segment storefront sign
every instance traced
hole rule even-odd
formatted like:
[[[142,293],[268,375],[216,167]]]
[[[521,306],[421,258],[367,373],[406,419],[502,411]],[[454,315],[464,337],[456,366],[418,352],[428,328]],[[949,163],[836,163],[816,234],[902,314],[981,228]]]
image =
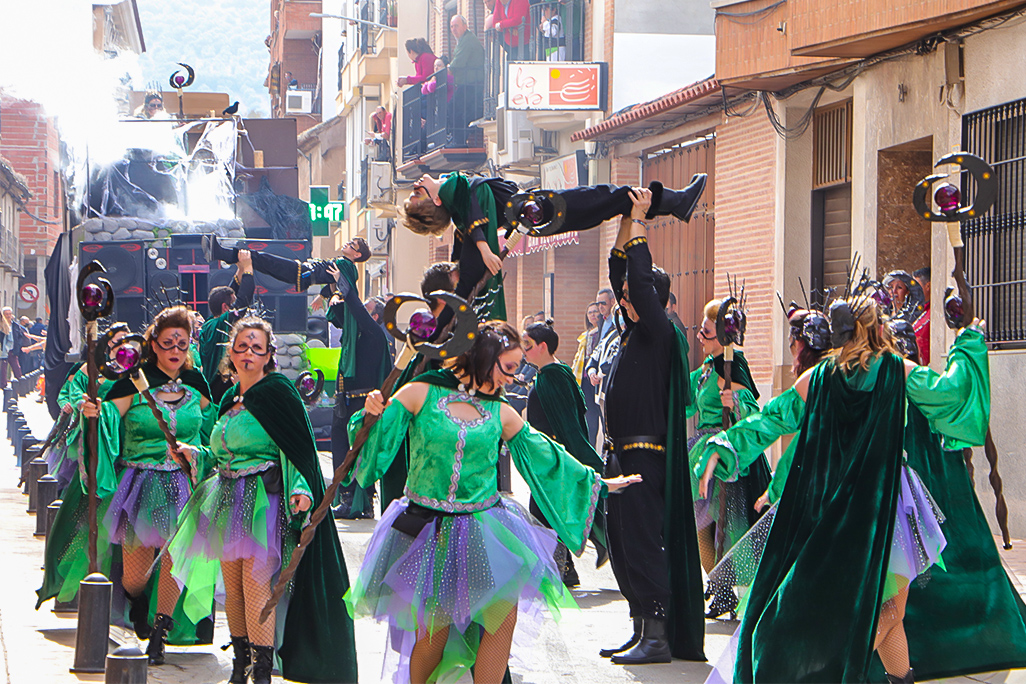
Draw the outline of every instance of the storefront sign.
[[[601,110],[605,104],[607,83],[606,63],[546,62],[510,62],[507,66],[507,110]]]

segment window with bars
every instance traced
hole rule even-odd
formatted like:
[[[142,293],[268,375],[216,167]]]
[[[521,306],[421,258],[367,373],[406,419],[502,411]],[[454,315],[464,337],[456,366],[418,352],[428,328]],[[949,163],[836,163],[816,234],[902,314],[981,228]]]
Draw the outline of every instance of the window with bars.
[[[842,102],[819,108],[814,112],[813,127],[813,189],[819,189],[850,182],[851,178],[852,124],[852,100],[847,100]]]
[[[986,340],[994,348],[1026,348],[1026,98],[967,114],[962,118],[962,149],[985,159],[994,167],[999,189],[995,204],[986,214],[965,222],[962,227],[966,250],[967,278],[972,286],[977,316],[988,321]],[[961,182],[963,197],[968,200],[975,196],[974,182],[970,174],[963,172]]]

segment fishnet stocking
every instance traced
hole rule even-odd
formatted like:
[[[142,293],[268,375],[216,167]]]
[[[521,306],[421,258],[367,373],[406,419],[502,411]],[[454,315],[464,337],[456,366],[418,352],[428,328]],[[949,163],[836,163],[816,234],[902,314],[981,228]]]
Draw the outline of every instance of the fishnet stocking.
[[[273,573],[269,565],[263,564],[255,564],[253,558],[241,559],[244,606],[248,636],[251,643],[255,646],[273,646],[275,637],[275,625],[276,611],[272,610],[266,621],[261,623],[259,617],[262,610],[271,596],[272,590],[272,577]]]
[[[148,571],[154,559],[154,549],[147,547],[127,547],[122,548],[123,570],[122,584],[127,593],[134,597],[142,594],[146,587],[149,577]]]
[[[896,596],[883,604],[879,619],[875,647],[887,673],[900,677],[904,676],[910,668],[910,664],[907,641],[903,623],[903,619],[908,596],[908,588],[906,585]]]
[[[426,630],[418,631],[418,639],[411,653],[410,666],[410,674],[411,684],[423,684],[427,682],[428,678],[437,667],[441,660],[448,637],[450,627],[446,626],[430,634]]]
[[[474,667],[474,684],[501,684],[509,662],[509,657],[512,638],[517,619],[516,605],[510,607],[506,617],[495,632],[483,631]]]
[[[230,635],[234,637],[248,637],[243,588],[243,569],[241,559],[232,561],[223,561],[221,566],[226,595],[225,600],[225,609]]]
[[[698,540],[701,564],[707,576],[715,566],[716,562],[715,545],[715,525],[711,524],[698,530]]]
[[[172,574],[173,566],[171,557],[165,553],[161,560],[160,574],[158,580],[158,599],[157,612],[168,616],[172,616],[179,597],[180,591],[179,587]]]

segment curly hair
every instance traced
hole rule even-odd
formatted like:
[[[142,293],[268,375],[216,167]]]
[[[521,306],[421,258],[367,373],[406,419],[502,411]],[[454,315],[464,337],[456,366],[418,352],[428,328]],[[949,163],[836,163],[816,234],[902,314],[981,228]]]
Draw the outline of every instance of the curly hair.
[[[234,347],[235,338],[244,330],[253,329],[264,331],[268,345],[268,359],[263,368],[264,373],[269,373],[277,370],[277,364],[275,356],[276,348],[276,342],[272,327],[267,321],[255,316],[246,316],[235,323],[230,331],[226,351],[222,358],[218,368],[218,373],[226,377],[237,371],[231,359],[231,351]]]
[[[887,327],[875,300],[864,297],[851,297],[848,302],[853,311],[862,310],[855,322],[855,329],[850,340],[840,348],[830,352],[836,368],[849,372],[858,368],[868,371],[871,361],[886,353],[900,354]]]
[[[430,198],[420,200],[410,197],[404,203],[404,214],[403,223],[409,230],[419,235],[442,235],[451,223],[451,215],[444,206],[435,204]]]
[[[145,343],[143,347],[142,362],[147,363],[156,363],[157,359],[156,354],[153,350],[153,345],[162,332],[169,329],[180,329],[186,332],[185,339],[191,339],[193,325],[192,312],[184,306],[179,305],[163,309],[157,314],[150,325],[146,330],[144,335]],[[193,369],[192,354],[187,352],[183,368],[189,370]]]
[[[796,311],[788,320],[789,324],[789,340],[801,344],[801,349],[793,361],[792,372],[794,376],[798,377],[807,370],[815,366],[824,356],[827,352],[813,349],[807,342],[803,334],[803,329],[806,318],[813,312],[807,310]]]
[[[520,337],[515,328],[505,321],[493,320],[479,324],[477,335],[470,349],[452,361],[450,367],[458,375],[466,375],[470,383],[479,387],[490,382],[493,369],[502,354],[513,349],[519,349],[521,345]]]

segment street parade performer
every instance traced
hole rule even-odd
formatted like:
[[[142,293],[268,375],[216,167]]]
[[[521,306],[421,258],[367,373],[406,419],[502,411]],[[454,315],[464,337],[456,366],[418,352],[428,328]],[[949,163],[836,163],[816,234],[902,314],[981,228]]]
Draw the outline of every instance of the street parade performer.
[[[474,304],[479,320],[507,318],[500,271],[501,261],[500,228],[508,235],[513,229],[507,209],[516,209],[519,188],[515,183],[499,178],[468,177],[460,172],[437,178],[425,175],[415,184],[413,193],[404,203],[405,225],[416,234],[440,236],[452,222],[455,226],[452,261],[459,263],[461,277],[454,293],[466,299],[481,279],[490,272],[493,276]],[[630,188],[607,185],[597,185],[553,192],[557,200],[547,199],[544,192],[535,194],[533,199],[523,204],[520,220],[531,225],[551,224],[545,235],[590,229],[605,221],[631,212]],[[689,221],[706,186],[707,174],[696,174],[684,190],[677,191],[665,188],[656,180],[650,184],[653,200],[647,219],[657,216],[672,215],[684,222]],[[447,317],[438,322],[444,325]]]
[[[199,336],[199,346],[202,372],[210,388],[212,400],[217,403],[232,385],[231,380],[221,375],[221,364],[231,327],[252,303],[255,292],[255,283],[251,253],[247,250],[238,250],[237,269],[230,286],[222,286],[211,289],[207,299],[211,318],[203,323]]]
[[[363,485],[376,481],[388,466],[408,432],[410,440],[410,470],[405,497],[392,503],[373,532],[361,570],[345,600],[354,614],[372,616],[389,624],[389,649],[399,656],[392,682],[454,681],[465,668],[474,667],[474,682],[499,682],[506,670],[513,632],[518,620],[539,619],[542,606],[552,611],[574,604],[553,561],[557,535],[574,553],[582,553],[601,497],[641,480],[635,476],[602,480],[597,472],[582,465],[557,444],[528,426],[501,397],[501,388],[523,362],[518,333],[504,321],[481,323],[471,348],[443,370],[425,373],[396,392],[386,406],[380,391],[369,395],[364,412],[379,416],[351,474]],[[498,440],[505,440],[515,463],[554,532],[533,523],[526,510],[497,491]],[[363,424],[363,413],[356,414],[349,428],[354,433]]]
[[[367,393],[382,386],[392,366],[386,334],[382,328],[368,313],[352,281],[332,263],[326,271],[336,278],[336,284],[325,286],[335,291],[329,295],[326,318],[329,323],[342,330],[344,335],[356,332],[350,365],[340,356],[331,431],[331,446],[333,467],[337,469],[350,449],[347,426],[353,414],[362,409]],[[373,485],[367,489],[354,485],[339,488],[339,504],[333,511],[335,518],[373,518]]]
[[[849,295],[847,291],[827,309],[834,355],[803,374],[793,387],[753,415],[711,439],[700,486],[704,494],[715,471],[718,478],[729,480],[781,435],[800,432],[791,466],[737,635],[736,659],[723,677],[738,682],[815,681],[867,681],[875,650],[891,682],[913,682],[904,618],[911,583],[941,561],[947,540],[939,525],[945,519],[920,478],[903,457],[916,451],[906,440],[905,419],[908,403],[918,408],[949,448],[982,444],[989,421],[989,369],[983,336],[978,320],[958,333],[944,375],[901,358],[875,300],[869,294]],[[912,629],[935,641],[939,636],[926,622]]]
[[[303,682],[357,682],[357,669],[352,619],[339,607],[350,584],[334,523],[322,523],[301,562],[286,601],[262,624],[258,618],[281,568],[288,563],[302,527],[308,523],[311,504],[324,496],[324,481],[319,468],[313,434],[303,402],[293,385],[274,369],[274,338],[270,326],[260,318],[246,317],[234,324],[223,369],[237,374],[239,382],[223,397],[209,447],[182,444],[181,452],[204,478],[181,515],[179,528],[168,547],[176,578],[190,598],[183,608],[189,619],[200,619],[209,608],[221,576],[225,593],[224,601],[234,654],[232,684],[245,684],[251,659],[254,684],[269,684],[276,642],[285,679]]]
[[[195,483],[196,470],[183,468],[183,464],[169,446],[159,424],[130,377],[116,381],[104,400],[83,403],[83,416],[99,418],[98,495],[107,499],[99,533],[105,544],[121,546],[122,583],[130,607],[129,618],[139,639],[149,639],[147,653],[150,665],[164,664],[166,642],[178,644],[209,643],[212,636],[212,603],[207,604],[205,614],[198,619],[188,619],[181,610],[180,591],[173,578],[170,557],[163,555],[155,565],[159,551],[177,530],[179,518]],[[186,443],[207,443],[215,412],[204,377],[190,366],[189,343],[192,323],[190,313],[183,305],[161,310],[146,331],[141,371],[144,375],[156,404],[175,438]],[[151,583],[150,570],[156,565],[157,575]]]
[[[690,385],[695,401],[687,407],[688,418],[697,415],[696,432],[688,441],[689,464],[692,470],[691,481],[701,560],[707,574],[723,556],[760,518],[754,504],[770,483],[769,465],[764,455],[730,482],[716,481],[708,498],[698,496],[698,478],[693,469],[702,458],[709,438],[723,429],[723,409],[728,408],[733,423],[759,410],[758,393],[743,350],[735,350],[731,367],[731,390],[724,389],[724,349],[717,337],[716,324],[722,300],[715,299],[706,303],[702,325],[697,334],[706,357],[702,366],[690,374]],[[738,600],[732,588],[716,587],[706,593],[706,598],[713,598],[705,617],[712,619],[736,611]]]
[[[524,354],[527,362],[538,368],[527,401],[527,419],[531,426],[560,444],[581,463],[601,473],[604,464],[589,440],[583,392],[571,368],[553,357],[559,346],[559,338],[552,326],[553,320],[530,324],[522,335]],[[599,567],[609,558],[604,511],[598,510],[590,536],[597,549]],[[579,586],[579,576],[566,546],[561,541],[557,550],[557,565],[561,565],[563,583],[569,588]],[[529,502],[529,510],[542,524],[551,527],[533,498]]]
[[[80,362],[72,367],[67,378],[58,395],[58,404],[61,412],[58,418],[57,431],[52,442],[40,456],[47,461],[49,474],[57,479],[59,496],[65,492],[74,479],[77,486],[81,486],[76,476],[79,471],[79,462],[85,451],[84,443],[85,437],[84,423],[81,419],[81,406],[87,396],[88,384],[88,375],[84,363]],[[115,331],[108,346],[108,356],[113,359],[115,353],[122,340],[129,331],[126,324],[116,323],[110,327]],[[97,379],[97,394],[102,399],[114,384],[101,375]]]
[[[686,453],[685,411],[690,402],[687,341],[665,314],[671,280],[663,270],[653,266],[645,233],[653,191],[638,187],[629,195],[634,205],[629,216],[624,215],[609,261],[609,280],[625,319],[620,351],[613,364],[605,400],[605,423],[612,448],[606,460],[606,475],[628,472],[641,474],[643,482],[608,500],[607,519],[610,557],[617,583],[629,605],[635,631],[629,640],[619,648],[602,650],[600,654],[620,664],[668,663],[674,657],[704,662],[704,611],[701,570]]]

